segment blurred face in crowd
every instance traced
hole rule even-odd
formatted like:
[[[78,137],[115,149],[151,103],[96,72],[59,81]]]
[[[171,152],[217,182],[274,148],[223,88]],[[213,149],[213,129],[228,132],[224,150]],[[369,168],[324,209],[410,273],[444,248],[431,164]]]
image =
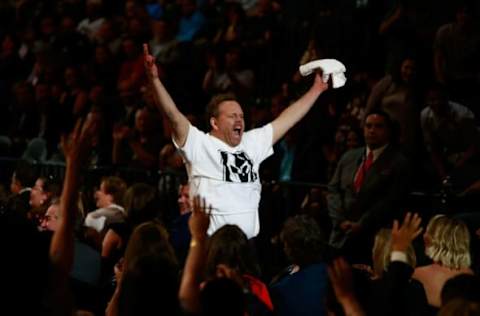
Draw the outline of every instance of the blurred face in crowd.
[[[440,117],[444,117],[448,115],[448,103],[447,99],[444,94],[440,91],[435,89],[431,89],[427,94],[426,99],[426,105],[430,107],[436,116]]]
[[[52,204],[47,210],[40,223],[40,227],[44,230],[49,231],[55,231],[57,228],[58,222],[59,208],[59,204]]]
[[[135,57],[137,54],[137,49],[136,49],[134,41],[130,39],[125,39],[122,44],[123,50],[126,56],[130,58]]]
[[[150,131],[152,127],[151,117],[149,116],[149,112],[145,109],[140,109],[136,111],[135,120],[135,129],[141,133],[144,133]]]
[[[242,109],[238,102],[229,100],[221,102],[218,107],[219,113],[217,117],[212,117],[210,121],[212,127],[211,134],[216,137],[220,139],[232,147],[239,145],[241,141],[245,127],[244,114]]]
[[[77,72],[74,68],[70,67],[69,67],[65,69],[64,77],[65,81],[65,83],[68,87],[73,88],[77,86],[78,82],[78,76]]]
[[[31,191],[30,196],[30,205],[35,208],[40,206],[44,204],[48,197],[47,193],[44,190],[44,181],[41,179],[37,179],[34,186]]]
[[[100,187],[95,193],[94,197],[96,202],[96,206],[99,208],[103,208],[107,207],[113,203],[113,198],[111,194],[107,193],[105,186],[105,184],[102,180]]]
[[[97,46],[95,49],[95,62],[98,64],[106,64],[109,60],[110,55],[107,48],[103,46]]]
[[[402,62],[401,67],[400,74],[403,81],[408,83],[412,81],[415,75],[416,69],[415,61],[412,59],[406,59]]]
[[[368,147],[373,150],[381,147],[387,144],[389,140],[390,134],[389,128],[388,128],[386,120],[384,116],[376,114],[372,114],[366,117],[364,128],[364,133],[365,141]]]
[[[180,185],[178,196],[178,199],[179,211],[181,215],[185,214],[191,211],[190,199],[189,190],[189,185],[187,184],[185,185]]]
[[[357,148],[360,146],[360,141],[358,135],[353,131],[349,131],[347,135],[346,142],[346,144],[347,150]]]

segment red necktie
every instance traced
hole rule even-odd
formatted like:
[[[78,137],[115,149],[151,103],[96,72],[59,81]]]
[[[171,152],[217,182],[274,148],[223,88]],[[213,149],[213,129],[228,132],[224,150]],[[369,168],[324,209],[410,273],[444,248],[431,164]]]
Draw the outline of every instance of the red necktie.
[[[373,163],[373,151],[370,151],[368,155],[367,156],[366,160],[363,161],[358,170],[355,177],[354,182],[354,187],[356,192],[359,192],[365,178],[366,174],[371,167]]]

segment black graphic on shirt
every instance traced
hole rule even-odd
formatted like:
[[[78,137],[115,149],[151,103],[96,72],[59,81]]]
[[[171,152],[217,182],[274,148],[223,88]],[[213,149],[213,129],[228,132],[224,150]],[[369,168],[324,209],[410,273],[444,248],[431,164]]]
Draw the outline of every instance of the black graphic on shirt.
[[[258,178],[258,174],[254,172],[253,167],[253,162],[246,153],[242,151],[233,153],[222,151],[220,151],[222,161],[223,169],[223,177],[224,181],[231,182],[254,182]]]

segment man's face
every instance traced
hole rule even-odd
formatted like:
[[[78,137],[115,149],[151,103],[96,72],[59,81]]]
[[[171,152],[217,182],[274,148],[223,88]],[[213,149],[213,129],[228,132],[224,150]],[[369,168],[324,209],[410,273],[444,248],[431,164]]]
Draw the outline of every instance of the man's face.
[[[47,199],[47,194],[44,190],[44,183],[41,179],[37,179],[34,186],[31,191],[30,196],[30,205],[35,208],[41,206]]]
[[[149,131],[151,126],[151,118],[150,118],[147,110],[145,109],[140,109],[136,111],[135,120],[135,129],[137,129],[140,133],[144,133]]]
[[[244,117],[243,111],[240,105],[235,101],[225,101],[219,104],[219,113],[218,117],[212,119],[212,130],[211,134],[222,140],[230,146],[234,147],[240,144],[243,134],[245,126]]]
[[[388,143],[390,131],[389,131],[384,117],[380,115],[376,114],[370,114],[366,119],[364,127],[364,133],[365,141],[367,145],[370,149],[374,149],[382,147]]]
[[[411,82],[415,75],[416,69],[415,61],[411,59],[407,59],[403,61],[401,67],[401,77],[403,81],[408,83]]]
[[[52,204],[47,210],[45,214],[40,223],[40,227],[44,230],[49,231],[55,231],[57,228],[58,223],[59,205],[57,204]]]
[[[448,113],[448,103],[446,99],[442,94],[440,91],[434,90],[432,90],[428,92],[426,99],[427,106],[429,106],[437,117],[445,117]]]
[[[106,192],[105,188],[105,184],[106,183],[102,182],[99,189],[95,192],[95,196],[96,206],[99,208],[104,208],[109,206],[109,205],[113,203],[113,200],[112,195]]]
[[[181,215],[182,215],[190,211],[191,211],[190,199],[189,190],[189,185],[181,185],[179,189],[178,199],[179,211]]]

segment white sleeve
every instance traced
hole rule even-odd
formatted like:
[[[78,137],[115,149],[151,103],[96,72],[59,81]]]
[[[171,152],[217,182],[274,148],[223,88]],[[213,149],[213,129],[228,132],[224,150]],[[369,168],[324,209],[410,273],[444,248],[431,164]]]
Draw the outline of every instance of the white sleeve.
[[[273,138],[273,128],[271,124],[264,125],[266,126],[248,131],[245,136],[246,140],[246,145],[250,154],[252,154],[254,161],[260,163],[271,155],[273,154],[273,146],[272,142]]]
[[[401,251],[392,251],[390,260],[391,262],[398,261],[409,264],[408,263],[408,261],[406,253]]]
[[[175,147],[179,150],[181,154],[184,159],[191,162],[196,158],[200,142],[199,140],[203,137],[204,133],[199,130],[194,126],[190,124],[185,142],[182,148],[178,145],[172,137],[172,141]]]

